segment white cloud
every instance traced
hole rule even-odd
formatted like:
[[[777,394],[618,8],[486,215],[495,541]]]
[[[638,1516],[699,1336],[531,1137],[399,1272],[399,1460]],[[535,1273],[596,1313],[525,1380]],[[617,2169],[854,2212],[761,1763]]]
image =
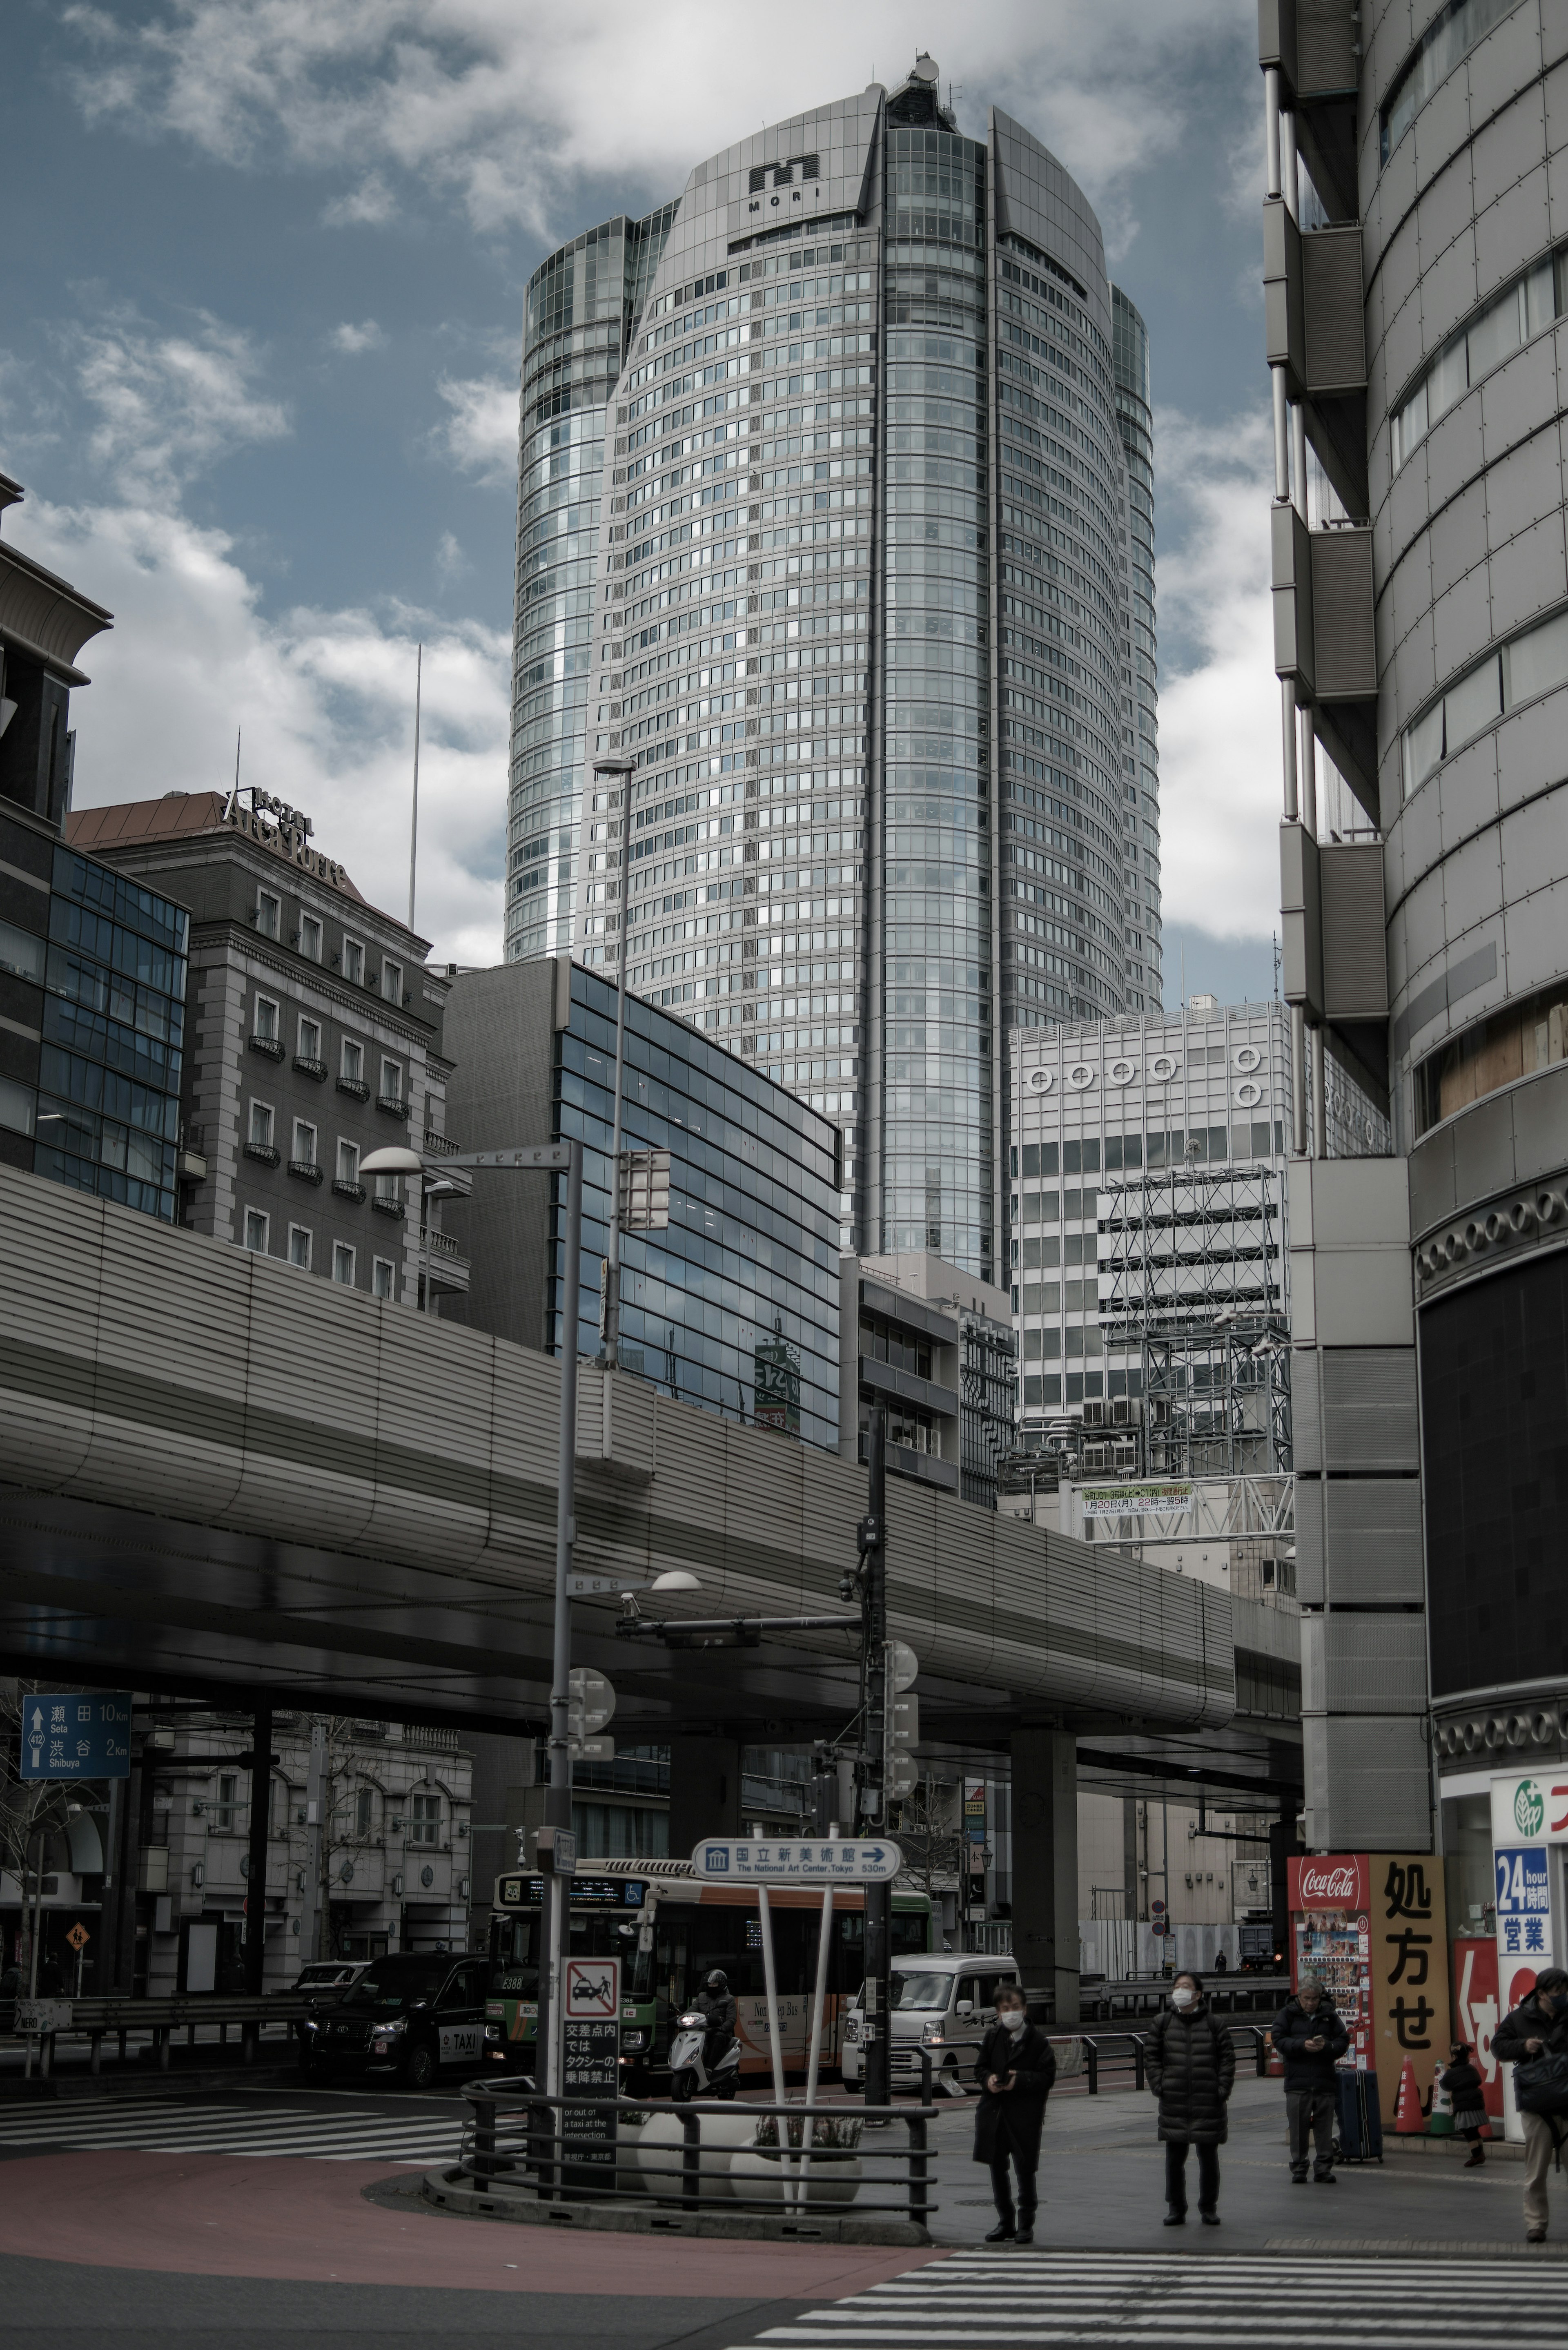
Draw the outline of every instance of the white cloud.
[[[442,533],[437,546],[435,560],[437,573],[444,583],[451,583],[472,568],[453,532],[448,530]]]
[[[325,224],[333,226],[383,225],[396,215],[398,207],[394,194],[380,172],[371,172],[356,187],[326,204],[321,216]]]
[[[408,173],[458,197],[481,229],[517,224],[547,234],[574,182],[596,174],[675,193],[693,164],[747,129],[863,88],[874,74],[896,86],[922,40],[960,90],[959,111],[968,129],[983,132],[984,103],[995,100],[1035,127],[1105,210],[1114,248],[1122,250],[1136,227],[1122,192],[1130,175],[1188,138],[1214,135],[1217,52],[1243,58],[1252,19],[1241,0],[1099,0],[1091,11],[1074,0],[931,1],[917,27],[899,0],[866,0],[853,12],[822,0],[796,5],[784,39],[774,16],[748,18],[720,0],[668,0],[654,20],[641,0],[602,0],[592,9],[563,9],[538,0],[173,0],[134,26],[81,7],[67,15],[90,58],[78,77],[86,110],[173,132],[223,160],[246,165],[279,150],[296,165],[354,173],[356,189],[329,209],[336,220],[381,220],[392,205],[387,173]],[[632,69],[636,101],[607,104]]]
[[[99,419],[88,439],[93,460],[124,484],[171,494],[174,484],[237,447],[286,435],[290,421],[285,406],[260,394],[254,384],[261,362],[247,335],[203,313],[190,334],[160,336],[128,313],[94,328],[74,328],[62,338],[81,388]]]
[[[269,620],[226,536],[151,503],[67,508],[28,498],[26,549],[115,611],[115,629],[85,649],[92,684],[72,696],[78,739],[75,802],[82,806],[224,787],[233,771],[235,728],[244,727],[244,774],[313,816],[322,849],[341,859],[366,898],[397,914],[406,913],[416,639],[424,640],[418,922],[438,959],[485,964],[501,960],[510,647],[501,631],[400,608],[296,609]]]
[[[1265,938],[1277,928],[1279,891],[1277,827],[1281,808],[1279,690],[1273,672],[1269,570],[1269,511],[1272,482],[1272,427],[1267,413],[1244,416],[1221,428],[1201,428],[1179,414],[1161,411],[1156,421],[1162,517],[1176,507],[1179,548],[1158,561],[1157,588],[1162,644],[1182,640],[1177,666],[1163,660],[1159,702],[1164,905],[1167,917],[1225,938]]]
[[[388,340],[385,332],[374,319],[369,319],[358,324],[344,321],[335,328],[327,338],[331,348],[345,355],[355,356],[383,348]]]
[[[452,412],[432,435],[460,470],[472,473],[483,484],[515,487],[518,463],[519,392],[516,375],[467,380],[441,379],[437,389]]]

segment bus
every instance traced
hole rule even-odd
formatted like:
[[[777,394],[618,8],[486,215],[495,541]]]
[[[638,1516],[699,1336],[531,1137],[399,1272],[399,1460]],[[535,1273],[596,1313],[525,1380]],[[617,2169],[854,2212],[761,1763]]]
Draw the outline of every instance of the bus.
[[[644,1859],[596,1860],[570,1881],[570,1955],[620,1957],[622,1963],[621,2058],[630,2094],[650,2094],[653,2076],[667,2070],[671,2026],[714,1968],[722,1968],[736,2001],[742,2077],[771,2078],[761,1918],[754,1887],[701,1881],[686,1860]],[[543,1877],[511,1871],[495,1880],[490,1944],[492,1972],[485,2039],[489,2061],[532,2074],[536,2030]],[[784,2069],[801,2073],[806,2066],[822,1909],[821,1888],[769,1888]],[[862,1888],[838,1886],[836,1890],[821,2052],[824,2069],[838,2064],[844,2019],[863,1981],[864,1896]],[[890,1946],[894,1957],[925,1954],[932,1948],[931,1902],[923,1894],[894,1890]]]

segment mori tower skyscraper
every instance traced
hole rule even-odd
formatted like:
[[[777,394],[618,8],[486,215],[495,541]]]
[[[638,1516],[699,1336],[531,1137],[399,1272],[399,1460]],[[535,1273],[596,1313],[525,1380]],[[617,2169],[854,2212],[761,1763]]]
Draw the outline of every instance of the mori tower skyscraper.
[[[1147,335],[1136,307],[1106,278],[1098,220],[1064,167],[1020,125],[993,110],[984,140],[961,136],[927,57],[899,88],[878,86],[752,135],[696,166],[677,202],[593,227],[550,256],[529,281],[524,344],[506,936],[509,959],[566,951],[610,973],[625,942],[629,983],[806,1097],[843,1130],[845,1243],[867,1252],[933,1251],[983,1279],[1006,1278],[1009,1027],[1158,1011],[1160,975],[1152,447]],[[594,762],[632,759],[630,853],[622,870],[620,783]]]

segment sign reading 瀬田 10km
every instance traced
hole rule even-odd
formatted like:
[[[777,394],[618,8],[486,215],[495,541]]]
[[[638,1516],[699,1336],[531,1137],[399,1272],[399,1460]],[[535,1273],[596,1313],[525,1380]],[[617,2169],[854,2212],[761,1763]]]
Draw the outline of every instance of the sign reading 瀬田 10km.
[[[131,1700],[130,1693],[47,1693],[27,1695],[22,1701],[21,1778],[25,1781],[129,1778]]]
[[[1191,1506],[1195,1492],[1190,1482],[1140,1482],[1130,1481],[1104,1486],[1085,1486],[1079,1491],[1078,1501],[1085,1518],[1136,1515],[1188,1511]]]
[[[887,1838],[857,1840],[784,1837],[780,1839],[704,1839],[692,1853],[693,1871],[700,1879],[757,1884],[851,1884],[892,1880],[904,1864],[900,1849]]]

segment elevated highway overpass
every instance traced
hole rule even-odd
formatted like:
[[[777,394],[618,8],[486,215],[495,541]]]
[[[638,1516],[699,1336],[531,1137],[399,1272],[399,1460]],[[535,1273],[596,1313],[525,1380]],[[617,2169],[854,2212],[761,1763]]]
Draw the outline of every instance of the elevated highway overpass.
[[[544,1727],[548,1690],[559,1376],[555,1361],[10,1170],[0,1169],[0,1659],[14,1672],[245,1704],[268,1692],[276,1702],[515,1732]],[[1029,1728],[1071,1734],[1104,1761],[1107,1784],[1158,1786],[1200,1774],[1215,1794],[1277,1802],[1300,1783],[1297,1726],[1251,1698],[1290,1634],[1286,1622],[1210,1587],[893,1479],[888,1480],[889,1623],[920,1657],[923,1737],[950,1751],[1001,1747]],[[588,1572],[696,1570],[701,1589],[663,1609],[702,1617],[841,1612],[837,1588],[867,1499],[863,1471],[774,1432],[741,1427],[585,1365],[578,1415],[576,1564]],[[856,1643],[845,1633],[803,1634],[742,1650],[676,1650],[615,1640],[613,1606],[578,1604],[575,1655],[614,1677],[619,1736],[805,1739],[841,1730],[856,1711]]]

